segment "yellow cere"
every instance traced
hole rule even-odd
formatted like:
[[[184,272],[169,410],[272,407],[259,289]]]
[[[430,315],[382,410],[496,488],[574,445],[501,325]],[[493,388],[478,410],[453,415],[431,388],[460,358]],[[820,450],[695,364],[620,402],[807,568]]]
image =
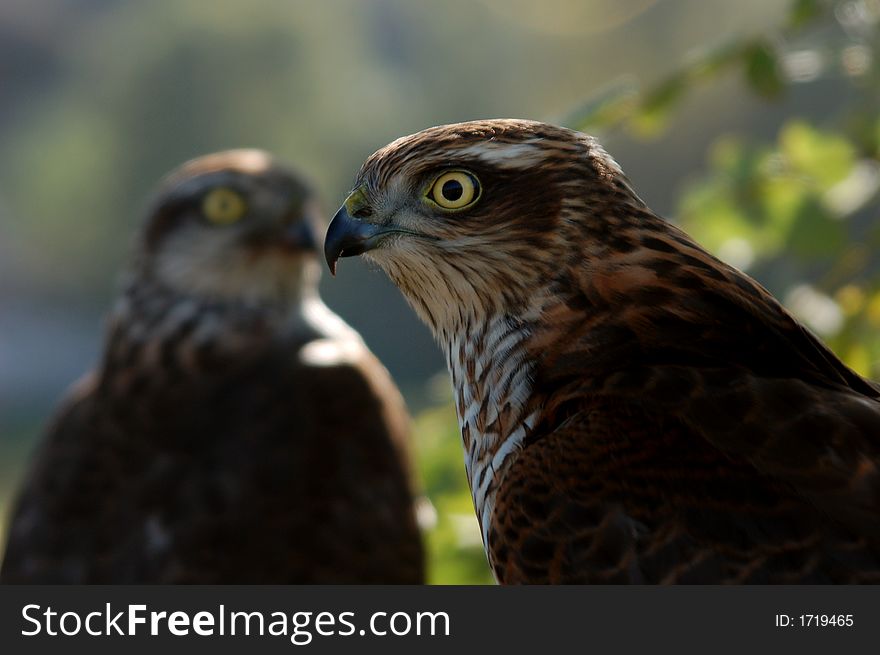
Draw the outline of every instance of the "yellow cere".
[[[224,187],[218,187],[206,194],[202,202],[202,212],[207,219],[213,223],[223,225],[231,224],[241,219],[246,210],[246,204],[244,198],[234,190]]]
[[[367,201],[366,194],[363,187],[358,187],[347,197],[344,203],[347,212],[352,216],[356,216],[359,211],[367,205]]]
[[[469,173],[462,171],[448,171],[437,178],[429,190],[429,198],[442,208],[450,210],[461,209],[473,203],[479,196],[479,185],[475,177]]]

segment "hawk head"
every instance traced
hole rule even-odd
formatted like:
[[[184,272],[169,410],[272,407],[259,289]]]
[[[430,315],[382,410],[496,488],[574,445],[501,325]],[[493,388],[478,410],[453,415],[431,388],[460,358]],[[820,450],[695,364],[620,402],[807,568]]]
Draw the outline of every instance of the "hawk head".
[[[331,222],[325,243],[326,260],[333,272],[338,258],[364,253],[387,272],[421,316],[436,332],[449,334],[468,322],[498,311],[515,313],[545,281],[556,278],[573,254],[571,237],[585,228],[603,236],[591,246],[598,249],[603,242],[625,237],[615,233],[615,222],[627,220],[627,207],[642,207],[617,165],[592,137],[567,129],[525,120],[486,120],[436,127],[399,139],[373,154],[360,169],[355,188]]]
[[[283,305],[300,300],[303,290],[314,289],[318,276],[317,233],[323,227],[314,192],[302,178],[275,162],[267,153],[257,150],[232,150],[209,155],[187,162],[166,177],[154,199],[137,245],[134,276],[157,283],[180,296],[203,302]]]
[[[325,255],[332,272],[339,257],[364,253],[390,275],[441,343],[445,343],[451,360],[471,375],[481,367],[466,365],[483,343],[501,337],[500,355],[508,355],[507,329],[529,332],[528,358],[545,366],[572,361],[572,353],[587,354],[591,370],[617,371],[626,360],[639,367],[646,362],[706,362],[750,366],[771,376],[792,375],[850,386],[874,396],[876,389],[849,369],[795,319],[756,281],[712,256],[686,234],[650,210],[633,191],[620,168],[592,137],[568,129],[522,120],[486,120],[431,128],[393,142],[370,156],[357,177],[357,185],[328,227]]]

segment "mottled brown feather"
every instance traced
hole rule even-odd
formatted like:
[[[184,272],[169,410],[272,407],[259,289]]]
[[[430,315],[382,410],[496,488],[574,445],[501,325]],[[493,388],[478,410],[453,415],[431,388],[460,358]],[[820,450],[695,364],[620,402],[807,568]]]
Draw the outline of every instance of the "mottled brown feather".
[[[304,185],[265,156],[251,152],[216,155],[190,164],[171,176],[154,204],[122,296],[112,314],[102,361],[88,380],[78,386],[56,414],[27,472],[11,521],[0,580],[9,583],[419,583],[424,580],[423,551],[414,509],[407,448],[409,421],[403,402],[389,375],[353,331],[321,305],[308,267],[315,267],[314,243],[304,251],[251,249],[255,240],[271,245],[308,216]],[[201,194],[219,184],[239,189],[256,212],[237,227],[211,227],[197,214]],[[161,278],[161,258],[173,242],[180,260]],[[251,264],[230,274],[236,256]],[[190,266],[195,248],[202,248],[198,266]]]
[[[880,582],[880,387],[853,372],[755,281],[712,256],[681,231],[656,215],[637,197],[619,167],[590,136],[529,121],[491,120],[432,128],[389,144],[368,159],[357,181],[372,224],[399,227],[424,237],[381,241],[368,253],[396,282],[445,349],[453,379],[469,477],[490,563],[501,583],[574,583],[578,582],[707,583]],[[451,168],[468,170],[481,181],[481,197],[470,207],[447,213],[417,198],[426,181]]]

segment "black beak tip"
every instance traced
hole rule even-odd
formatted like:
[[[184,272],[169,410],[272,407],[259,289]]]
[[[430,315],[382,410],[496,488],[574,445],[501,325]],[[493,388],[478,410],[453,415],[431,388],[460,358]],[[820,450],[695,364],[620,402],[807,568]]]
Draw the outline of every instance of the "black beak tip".
[[[330,271],[331,275],[335,277],[338,260],[342,253],[341,241],[339,237],[339,227],[336,223],[336,216],[328,228],[324,243],[324,253],[327,264]]]
[[[351,218],[345,206],[342,206],[334,216],[328,227],[324,243],[324,255],[332,276],[335,276],[338,258],[359,255],[368,249],[367,242],[374,232],[375,227],[360,222]]]

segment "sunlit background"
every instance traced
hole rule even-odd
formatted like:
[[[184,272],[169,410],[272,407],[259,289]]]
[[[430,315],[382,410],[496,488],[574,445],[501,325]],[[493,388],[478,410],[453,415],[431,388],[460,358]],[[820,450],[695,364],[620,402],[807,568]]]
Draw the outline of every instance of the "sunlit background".
[[[0,510],[5,511],[28,455],[63,389],[96,362],[102,338],[102,316],[115,292],[116,279],[150,190],[163,174],[188,158],[227,147],[264,147],[307,172],[322,190],[328,215],[343,199],[363,158],[391,139],[432,125],[485,117],[523,117],[553,121],[597,133],[626,170],[639,193],[656,211],[680,223],[715,253],[761,280],[863,375],[880,374],[880,228],[878,224],[880,77],[878,70],[878,0],[542,0],[408,0],[238,1],[4,0],[0,5]],[[443,361],[428,334],[383,275],[347,259],[343,276],[321,283],[326,302],[354,326],[391,370],[417,418],[416,444],[422,483],[438,512],[429,534],[432,582],[484,582],[489,580],[468,493]]]

